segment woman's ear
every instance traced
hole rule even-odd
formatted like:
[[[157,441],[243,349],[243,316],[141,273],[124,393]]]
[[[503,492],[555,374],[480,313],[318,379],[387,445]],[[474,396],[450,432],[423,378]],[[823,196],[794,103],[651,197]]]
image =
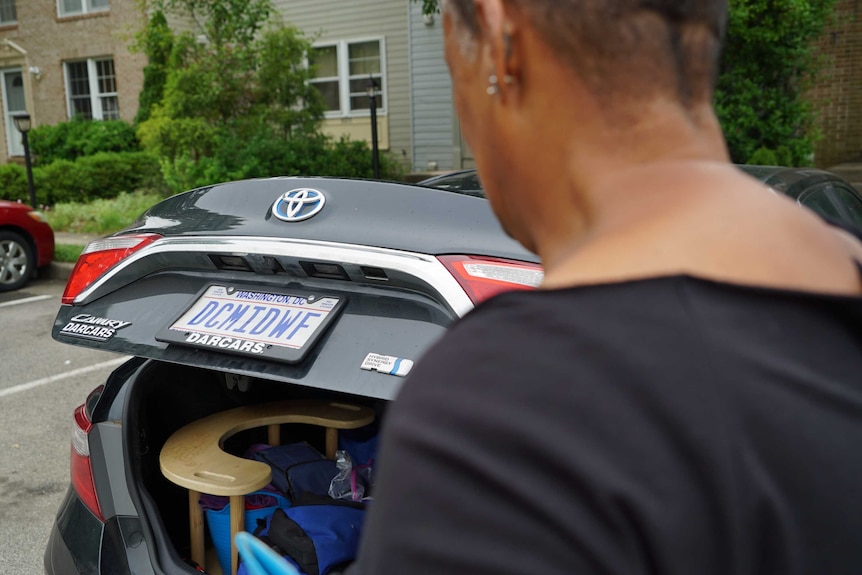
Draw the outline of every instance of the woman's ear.
[[[518,89],[522,74],[521,38],[519,32],[523,15],[513,6],[503,0],[475,0],[476,19],[479,32],[480,54],[483,59],[483,64],[494,87],[493,93],[505,99],[513,94]]]

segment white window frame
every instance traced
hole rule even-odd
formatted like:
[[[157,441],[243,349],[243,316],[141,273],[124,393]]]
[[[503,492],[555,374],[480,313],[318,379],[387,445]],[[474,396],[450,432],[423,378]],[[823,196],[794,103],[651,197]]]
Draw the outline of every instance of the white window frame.
[[[66,93],[67,113],[67,117],[71,120],[74,114],[68,64],[87,62],[88,80],[90,91],[90,98],[92,114],[92,120],[104,120],[104,112],[101,99],[104,97],[115,97],[119,100],[118,92],[109,92],[103,93],[99,92],[97,61],[111,60],[114,64],[114,83],[116,89],[117,81],[116,62],[112,55],[103,57],[89,58],[85,60],[71,60],[63,62],[64,77]]]
[[[378,115],[386,115],[388,109],[386,51],[385,37],[379,36],[371,36],[335,41],[323,41],[313,44],[313,48],[336,47],[338,70],[338,77],[325,77],[312,80],[338,80],[340,110],[332,111],[326,111],[324,115],[326,119],[335,118],[370,117],[370,109],[350,110],[349,45],[377,41],[380,47],[380,85],[378,89],[379,104],[376,111]]]
[[[16,0],[12,0],[12,6],[15,11],[16,15],[16,18],[13,20],[4,20],[0,19],[0,26],[5,26],[10,25],[17,24],[18,20],[17,21],[17,7]]]
[[[57,0],[56,4],[57,6],[57,14],[61,17],[66,17],[84,15],[94,13],[106,12],[110,10],[110,0],[108,6],[104,7],[99,7],[93,8],[91,5],[91,0],[81,0],[82,10],[73,12],[65,12],[63,5],[63,0]]]

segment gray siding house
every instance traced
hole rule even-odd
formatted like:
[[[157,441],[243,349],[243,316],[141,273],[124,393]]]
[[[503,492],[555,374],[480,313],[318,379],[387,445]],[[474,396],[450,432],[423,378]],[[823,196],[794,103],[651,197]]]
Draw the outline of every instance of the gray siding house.
[[[315,83],[323,95],[327,106],[323,130],[334,137],[345,135],[353,139],[371,141],[371,127],[367,89],[370,78],[379,85],[378,134],[380,148],[401,159],[407,170],[415,172],[442,171],[473,166],[471,155],[462,141],[452,101],[452,87],[443,55],[443,35],[439,14],[430,19],[423,16],[420,3],[404,0],[274,0],[274,5],[285,21],[304,31],[314,42]]]
[[[430,18],[422,15],[421,3],[409,2],[409,16],[410,68],[413,150],[413,170],[417,172],[432,172],[475,167],[472,154],[461,136],[458,120],[453,105],[452,84],[444,58],[442,23],[438,14]]]
[[[407,9],[405,0],[274,0],[274,5],[286,22],[302,29],[315,45],[313,58],[317,73],[313,81],[323,94],[327,107],[323,129],[327,134],[337,137],[345,135],[353,139],[371,140],[371,125],[367,89],[370,78],[379,86],[378,114],[378,135],[380,147],[403,161],[408,169],[412,168],[412,142],[410,112],[410,78],[408,53]]]
[[[452,100],[452,85],[444,58],[442,28],[439,15],[428,17],[423,16],[420,3],[410,2],[409,34],[410,46],[410,72],[413,144],[413,170],[434,172],[454,169],[461,166],[461,152],[457,134],[457,122]]]

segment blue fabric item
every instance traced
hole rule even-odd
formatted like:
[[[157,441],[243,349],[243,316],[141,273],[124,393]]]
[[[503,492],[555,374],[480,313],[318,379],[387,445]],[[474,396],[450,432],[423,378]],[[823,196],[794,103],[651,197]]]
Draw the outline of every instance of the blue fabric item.
[[[230,573],[231,564],[230,551],[230,506],[229,504],[220,509],[204,509],[208,528],[223,573]],[[245,531],[254,531],[258,525],[258,519],[262,520],[271,515],[275,509],[290,506],[289,500],[280,494],[271,491],[261,490],[248,495],[246,499],[246,508],[244,516]],[[267,507],[248,508],[250,504],[258,505],[262,503],[269,503]],[[264,495],[268,499],[263,499]]]
[[[267,518],[265,526],[254,533],[280,550],[307,575],[325,575],[334,569],[356,558],[365,512],[364,508],[351,505],[329,504],[298,505],[277,510]]]
[[[327,495],[331,482],[338,472],[336,461],[327,459],[298,463],[288,468],[285,473],[288,487],[287,494],[291,501],[295,501],[307,494],[320,495]]]
[[[324,456],[312,446],[305,442],[295,443],[271,447],[257,451],[253,454],[254,459],[268,464],[272,470],[272,482],[278,490],[285,494],[290,494],[290,487],[288,479],[288,470],[298,464],[314,461],[325,460]],[[326,489],[322,492],[326,494]]]

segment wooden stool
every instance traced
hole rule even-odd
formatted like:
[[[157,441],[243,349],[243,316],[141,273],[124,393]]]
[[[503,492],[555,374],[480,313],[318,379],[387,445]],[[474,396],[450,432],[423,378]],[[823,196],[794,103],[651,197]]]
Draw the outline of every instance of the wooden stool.
[[[166,442],[160,453],[160,465],[162,473],[168,480],[189,490],[190,539],[192,560],[205,568],[204,531],[204,514],[198,502],[201,493],[230,497],[231,575],[237,574],[238,559],[234,536],[244,528],[244,496],[262,488],[271,482],[271,469],[267,464],[230,455],[223,450],[224,442],[236,433],[257,427],[268,426],[268,438],[271,445],[280,444],[279,425],[287,423],[297,423],[321,426],[326,429],[326,457],[333,459],[337,448],[339,429],[356,429],[372,423],[375,415],[370,408],[343,403],[312,400],[278,402],[241,407],[218,413],[193,422],[176,431]]]

